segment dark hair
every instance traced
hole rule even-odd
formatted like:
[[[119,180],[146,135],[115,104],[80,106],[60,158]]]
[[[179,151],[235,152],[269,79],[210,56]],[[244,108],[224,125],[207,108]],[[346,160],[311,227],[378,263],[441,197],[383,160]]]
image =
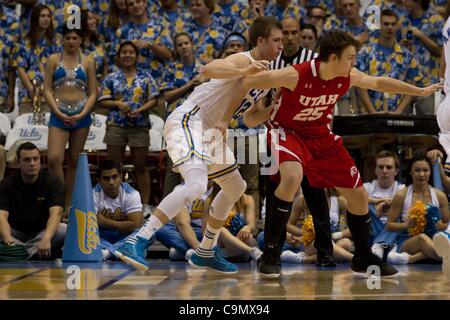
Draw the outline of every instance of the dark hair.
[[[319,41],[319,54],[318,59],[322,61],[326,62],[331,55],[332,54],[336,54],[340,58],[343,52],[347,47],[352,46],[356,47],[356,51],[359,51],[360,43],[349,34],[339,29],[335,28],[328,32],[323,35]]]
[[[39,32],[39,17],[42,11],[46,9],[50,12],[51,21],[49,26],[45,32],[45,38],[49,44],[53,42],[54,35],[53,22],[53,15],[51,10],[48,6],[41,4],[36,4],[32,9],[30,19],[30,26],[29,31],[25,37],[30,41],[31,48],[35,49],[37,44],[38,40]]]
[[[63,25],[62,32],[63,37],[64,37],[68,34],[72,32],[76,33],[79,37],[83,39],[84,35],[83,32],[81,28],[74,28],[70,29],[67,25],[67,23],[66,21]]]
[[[420,1],[420,3],[422,10],[427,11],[429,9],[430,5],[430,0],[417,0],[415,1],[418,2]]]
[[[312,6],[307,6],[306,9],[308,18],[309,17],[311,16],[312,10],[316,9],[320,9],[320,10],[324,11],[325,14],[324,19],[327,17],[326,8],[323,7],[319,5],[314,5]]]
[[[176,59],[180,58],[179,57],[176,48],[176,42],[179,37],[184,36],[188,37],[192,45],[194,44],[192,36],[189,33],[185,32],[180,32],[175,35],[173,42],[174,47],[173,52],[173,57]]]
[[[38,147],[34,144],[31,142],[24,142],[17,148],[16,155],[18,162],[20,159],[21,151],[24,150],[36,150],[40,151]]]
[[[412,167],[415,162],[422,161],[426,161],[429,165],[430,169],[430,173],[429,184],[431,180],[432,182],[433,180],[433,169],[432,171],[433,166],[431,162],[425,153],[419,152],[412,157],[408,166],[408,175],[406,180],[406,184],[409,185],[413,182],[411,174],[410,174]]]
[[[97,174],[99,179],[100,179],[103,171],[115,169],[117,170],[119,174],[122,174],[122,168],[120,164],[113,160],[104,160],[100,162],[97,169]]]
[[[388,150],[382,150],[376,155],[375,160],[375,165],[377,161],[377,160],[381,158],[392,158],[394,159],[395,167],[396,168],[398,169],[400,166],[400,161],[397,155],[397,154],[394,153]]]
[[[318,34],[317,29],[314,25],[310,24],[304,24],[303,26],[302,24],[300,31],[307,29],[311,30],[313,33],[317,41],[318,37]]]
[[[203,1],[205,5],[209,10],[210,14],[212,14],[214,12],[216,1],[214,0],[203,0]]]
[[[114,30],[119,29],[120,25],[120,9],[118,8],[115,0],[111,0],[109,6],[109,11],[108,16],[106,21],[106,25]],[[128,14],[127,10],[126,12],[125,10],[126,14]]]
[[[250,43],[254,48],[257,44],[257,39],[260,37],[267,39],[271,33],[272,29],[277,29],[282,30],[282,25],[279,21],[272,17],[266,16],[256,18],[249,29],[249,37]]]
[[[381,19],[385,16],[391,16],[395,17],[398,22],[398,16],[396,12],[394,10],[390,9],[385,9],[381,11]]]
[[[135,66],[137,66],[137,63],[139,55],[139,50],[135,44],[131,41],[125,41],[121,43],[117,51],[115,59],[116,59],[116,64],[117,64],[120,54],[124,46],[128,45],[132,46],[135,51],[136,55],[136,62]]]
[[[89,12],[90,12],[95,15],[96,14],[92,11],[87,9],[82,9],[81,12],[81,29],[83,32],[83,43],[82,43],[84,46],[84,36],[85,36],[89,33],[88,20],[89,16]],[[100,38],[97,32],[91,32],[89,40],[95,44],[97,44],[100,42]]]

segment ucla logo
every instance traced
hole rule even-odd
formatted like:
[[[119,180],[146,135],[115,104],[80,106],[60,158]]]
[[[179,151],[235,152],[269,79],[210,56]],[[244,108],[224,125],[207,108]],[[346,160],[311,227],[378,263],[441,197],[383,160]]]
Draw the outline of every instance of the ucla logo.
[[[94,140],[96,137],[95,132],[94,134],[91,130],[88,135],[87,140]]]
[[[20,129],[20,134],[18,135],[22,138],[26,138],[30,140],[39,140],[43,137],[42,136],[39,131],[35,128],[30,129],[28,128],[24,128]]]
[[[87,212],[87,214],[75,208],[75,214],[78,228],[78,245],[81,252],[85,254],[90,254],[100,244],[100,240],[98,234],[98,227],[96,214],[92,212]]]

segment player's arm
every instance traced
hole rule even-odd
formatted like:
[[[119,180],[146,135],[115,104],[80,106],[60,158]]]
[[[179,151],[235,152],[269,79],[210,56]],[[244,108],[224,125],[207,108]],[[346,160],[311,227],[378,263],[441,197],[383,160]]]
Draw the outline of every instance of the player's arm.
[[[282,87],[290,89],[291,91],[295,89],[299,80],[299,75],[295,68],[291,66],[282,69],[260,72],[256,73],[256,74],[244,77],[242,81],[242,84],[246,90],[255,89],[265,89],[278,88]]]
[[[272,105],[266,108],[264,106],[264,99],[262,99],[259,101],[245,112],[244,111],[243,117],[243,121],[245,125],[249,128],[254,128],[270,119],[270,114],[273,109],[274,105]]]
[[[362,72],[355,68],[353,68],[350,75],[351,79],[351,85],[361,88],[368,89],[376,91],[389,93],[396,94],[402,94],[426,97],[439,90],[443,88],[443,84],[435,84],[422,88],[420,88],[399,80],[387,77],[378,77],[370,76]]]
[[[234,54],[229,56],[224,59],[218,59],[214,60],[201,68],[200,73],[203,77],[214,79],[225,79],[239,77],[254,73],[260,71],[264,70],[268,70],[270,62],[265,60],[257,61],[252,63],[249,58],[243,55],[239,54]]]

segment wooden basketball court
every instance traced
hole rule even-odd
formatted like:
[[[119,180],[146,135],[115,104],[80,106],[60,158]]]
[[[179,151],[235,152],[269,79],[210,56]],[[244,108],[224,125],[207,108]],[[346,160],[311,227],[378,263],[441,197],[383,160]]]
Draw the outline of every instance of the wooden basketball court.
[[[377,288],[373,286],[369,290],[367,279],[356,278],[351,272],[348,264],[340,264],[336,269],[319,269],[312,265],[283,265],[282,277],[276,281],[262,278],[257,274],[254,262],[239,265],[239,273],[233,276],[227,276],[210,271],[195,269],[185,262],[171,262],[167,260],[150,260],[151,269],[146,272],[137,270],[121,262],[111,262],[95,264],[73,264],[57,262],[0,263],[0,300],[24,299],[79,300],[101,300],[105,299],[150,300],[166,299],[173,300],[246,300],[285,299],[292,300],[341,299],[345,300],[362,299],[401,300],[406,299],[450,299],[450,282],[443,277],[440,264],[418,264],[398,267],[400,274],[397,279],[382,280]]]

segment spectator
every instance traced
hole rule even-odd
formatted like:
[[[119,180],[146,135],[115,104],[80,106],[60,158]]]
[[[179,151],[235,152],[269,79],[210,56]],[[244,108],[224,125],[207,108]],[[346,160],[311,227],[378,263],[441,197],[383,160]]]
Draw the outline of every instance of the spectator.
[[[413,157],[408,169],[410,175],[409,180],[413,181],[405,188],[396,193],[392,201],[388,214],[388,220],[385,227],[388,231],[400,233],[396,241],[397,246],[389,253],[388,258],[391,263],[411,263],[430,258],[436,260],[440,260],[434,247],[432,239],[435,232],[447,229],[450,216],[447,198],[445,194],[429,185],[429,181],[431,174],[431,163],[426,156],[420,154]],[[439,211],[439,220],[428,227],[429,223],[416,233],[411,234],[411,228],[418,228],[418,222],[411,215],[411,207],[417,207],[417,201],[420,201],[426,212],[431,205]]]
[[[386,9],[381,12],[381,26],[379,36],[376,42],[372,42],[366,45],[359,53],[357,60],[357,65],[358,69],[372,76],[386,76],[404,81],[406,82],[420,84],[422,80],[422,74],[419,70],[417,62],[409,50],[404,47],[400,46],[396,40],[396,36],[399,25],[397,16],[395,12],[389,9]],[[384,113],[400,114],[409,112],[409,107],[413,99],[412,96],[393,94],[385,94],[365,89],[358,88],[357,91],[364,107],[369,114]]]
[[[238,32],[244,35],[248,41],[248,29],[255,19],[261,16],[265,16],[265,9],[267,4],[267,0],[248,0],[248,6],[241,11],[238,18],[235,23],[233,30],[234,32]]]
[[[106,160],[99,164],[97,171],[99,182],[93,189],[93,195],[95,208],[97,215],[102,251],[104,260],[108,260],[113,252],[122,244],[124,239],[131,234],[142,225],[143,221],[142,205],[139,193],[128,184],[122,181],[122,169],[120,165],[114,161]]]
[[[93,13],[95,12],[85,9],[81,10],[81,27],[84,33],[83,40],[81,46],[82,52],[93,60],[95,61],[96,69],[96,77],[98,82],[102,81],[106,75],[108,71],[107,66],[105,62],[107,57],[105,51],[104,38],[97,32],[98,26],[98,17]]]
[[[307,15],[305,19],[305,24],[313,25],[315,27],[316,41],[321,35],[327,16],[326,9],[325,11],[324,7],[318,6],[308,6],[307,9]],[[304,29],[305,27],[301,28]]]
[[[3,180],[0,184],[0,233],[3,243],[10,246],[19,245],[25,246],[30,257],[34,256],[41,259],[57,258],[63,245],[66,231],[66,224],[60,223],[64,207],[64,187],[56,176],[41,170],[41,156],[38,148],[32,142],[25,142],[17,148],[17,160],[19,172]]]
[[[42,94],[42,87],[44,80],[44,67],[50,55],[59,52],[60,39],[55,37],[52,14],[49,7],[38,3],[32,10],[30,20],[30,29],[26,36],[16,48],[14,58],[17,68],[18,75],[21,81],[19,87],[19,114],[28,113],[33,112],[33,98],[34,94]],[[41,102],[41,112],[48,112],[49,108],[47,104]],[[45,99],[42,95],[38,99]]]
[[[234,31],[232,30],[237,21],[239,21],[239,16],[242,11],[245,7],[243,3],[239,0],[219,0],[216,4],[213,12],[213,16],[219,19],[223,28],[228,32]]]
[[[2,31],[0,31],[0,112],[12,112],[14,109],[14,90],[15,76],[13,66],[12,55],[14,48],[14,44],[10,37],[6,34],[2,34]]]
[[[0,3],[0,36],[6,35],[10,37],[11,41],[15,42],[19,41],[21,35],[20,22],[16,15],[14,10],[6,6],[2,3]]]
[[[386,150],[382,150],[375,156],[375,174],[377,178],[371,182],[367,182],[363,185],[369,196],[369,213],[372,219],[371,224],[372,234],[374,242],[372,249],[373,253],[382,258],[384,254],[384,249],[387,245],[391,245],[395,239],[396,235],[386,231],[385,226],[387,219],[387,214],[390,208],[394,195],[405,187],[403,184],[395,180],[398,173],[400,163],[396,154]]]
[[[107,146],[107,158],[122,164],[127,144],[130,148],[132,160],[136,174],[138,187],[144,206],[144,215],[149,214],[150,186],[150,178],[147,166],[147,158],[150,141],[149,133],[150,125],[148,110],[156,105],[159,94],[156,84],[152,77],[138,67],[137,63],[139,54],[138,49],[131,41],[126,41],[120,45],[117,55],[117,71],[109,74],[103,82],[101,90],[100,106],[109,109],[107,124],[107,128],[104,139]]]
[[[272,16],[280,21],[286,17],[291,17],[295,19],[300,22],[303,22],[303,20],[306,16],[306,10],[302,7],[297,5],[291,0],[276,0],[273,2],[268,2],[268,5],[266,6],[265,13],[266,16]]]
[[[212,15],[215,7],[215,0],[191,0],[190,9],[193,17],[186,26],[185,32],[191,35],[196,46],[195,55],[196,59],[201,63],[205,64],[216,58],[222,47],[222,44],[224,39],[228,33],[222,26],[222,22]]]
[[[115,41],[116,32],[123,26],[129,22],[130,18],[127,7],[126,0],[109,0],[109,8],[107,17],[102,22],[100,26],[100,30],[105,39],[106,49],[109,53]]]
[[[439,68],[439,56],[440,58],[443,43],[442,38],[442,30],[444,26],[443,18],[439,15],[432,12],[429,6],[431,0],[405,0],[405,6],[409,13],[408,16],[403,17],[400,21],[402,28],[402,39],[401,44],[407,47],[411,52],[418,63],[421,67],[421,72],[423,75],[423,84],[427,84],[436,83],[440,81],[438,74]],[[434,94],[424,98],[414,98],[415,110],[417,115],[434,114]]]
[[[160,61],[172,60],[171,50],[173,46],[170,37],[169,30],[164,30],[158,22],[150,20],[147,13],[147,2],[143,0],[127,0],[126,2],[131,21],[117,30],[114,48],[114,54],[115,56],[121,43],[125,41],[133,41],[134,45],[139,49],[139,58],[137,67],[140,69],[150,69],[153,78],[158,79],[162,76],[163,65]]]
[[[300,33],[300,46],[303,46],[302,47],[313,51],[317,50],[318,37],[318,33],[316,27],[310,24],[306,24],[302,26]]]
[[[97,97],[97,88],[94,61],[80,52],[80,47],[83,35],[80,29],[70,29],[64,24],[63,31],[63,52],[51,55],[48,59],[45,69],[44,84],[44,96],[51,110],[48,139],[48,161],[49,171],[66,183],[66,204],[70,204],[75,174],[79,153],[83,151],[92,120],[90,114]],[[67,143],[69,144],[67,161],[68,163],[66,181],[64,177],[63,165],[65,158],[65,151]]]
[[[187,23],[192,17],[191,13],[183,7],[180,7],[177,0],[159,0],[160,4],[160,8],[155,12],[154,11],[152,20],[158,21],[159,25],[160,23],[164,29],[170,29],[170,38],[172,39],[179,33],[183,32]]]

